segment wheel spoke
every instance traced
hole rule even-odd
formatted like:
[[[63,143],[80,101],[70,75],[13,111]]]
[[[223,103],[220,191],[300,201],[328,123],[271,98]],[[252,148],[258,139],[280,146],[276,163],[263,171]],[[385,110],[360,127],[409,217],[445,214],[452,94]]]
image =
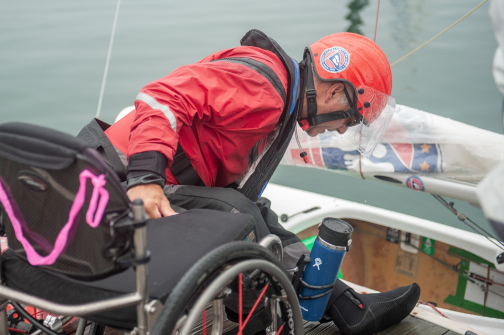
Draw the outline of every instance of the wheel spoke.
[[[202,313],[202,325],[203,335],[206,335],[206,308],[205,308]]]
[[[257,306],[261,300],[265,293],[268,287],[269,286],[265,285],[260,295],[253,306],[248,315],[243,325],[241,326],[240,324],[239,333],[237,334],[241,334],[246,325],[251,317]],[[240,308],[241,310],[241,306],[240,304]]]

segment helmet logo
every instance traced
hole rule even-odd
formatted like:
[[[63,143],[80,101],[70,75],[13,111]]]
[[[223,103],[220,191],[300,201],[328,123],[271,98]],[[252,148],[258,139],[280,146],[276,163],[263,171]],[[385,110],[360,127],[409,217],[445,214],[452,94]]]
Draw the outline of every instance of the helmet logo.
[[[350,61],[350,56],[348,52],[344,48],[338,47],[333,47],[325,50],[322,54],[320,58],[320,62],[322,67],[327,71],[333,73],[338,73],[346,69]]]

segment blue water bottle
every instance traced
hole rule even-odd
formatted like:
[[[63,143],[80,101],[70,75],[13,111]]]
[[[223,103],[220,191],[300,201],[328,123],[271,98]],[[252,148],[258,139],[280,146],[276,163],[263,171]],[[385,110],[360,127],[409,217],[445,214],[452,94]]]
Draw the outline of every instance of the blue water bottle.
[[[323,316],[341,265],[343,260],[344,256],[351,246],[351,235],[353,231],[353,227],[345,221],[334,218],[325,218],[319,227],[319,232],[312,249],[310,256],[311,261],[305,268],[302,283],[303,288],[301,292],[300,302],[303,318],[308,321],[319,321]]]

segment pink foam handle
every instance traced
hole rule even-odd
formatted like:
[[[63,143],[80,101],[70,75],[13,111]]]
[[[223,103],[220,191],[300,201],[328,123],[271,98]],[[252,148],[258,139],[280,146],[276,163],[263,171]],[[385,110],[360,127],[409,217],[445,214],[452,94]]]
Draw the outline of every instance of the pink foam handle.
[[[104,187],[106,183],[105,176],[102,174],[98,176],[86,169],[81,172],[79,176],[80,185],[69,213],[68,220],[59,233],[56,239],[53,250],[46,256],[41,256],[24,236],[21,223],[16,216],[11,201],[14,202],[14,199],[9,199],[8,190],[4,190],[4,183],[0,183],[0,199],[11,222],[17,239],[24,247],[28,261],[33,265],[49,265],[53,264],[63,251],[67,245],[69,233],[75,222],[75,220],[81,209],[85,201],[86,195],[86,182],[87,178],[91,179],[93,186],[93,191],[86,216],[86,221],[91,227],[96,228],[100,223],[109,198],[108,192]]]
[[[98,226],[101,221],[105,208],[108,202],[109,196],[108,191],[103,188],[106,183],[105,177],[103,174],[97,177],[92,174],[91,180],[94,186],[93,191],[87,213],[86,214],[86,220],[89,225],[94,228]]]

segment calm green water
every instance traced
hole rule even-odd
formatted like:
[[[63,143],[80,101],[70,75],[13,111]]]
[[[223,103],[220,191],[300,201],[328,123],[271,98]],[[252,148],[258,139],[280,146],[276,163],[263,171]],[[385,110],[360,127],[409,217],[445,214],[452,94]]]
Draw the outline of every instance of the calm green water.
[[[259,0],[249,1],[233,0],[201,1],[122,0],[105,93],[100,118],[111,123],[119,110],[132,104],[139,89],[150,81],[165,75],[178,66],[194,62],[217,50],[235,46],[248,29],[259,28],[274,38],[298,61],[305,46],[325,35],[351,28],[373,39],[377,1],[281,0]],[[0,121],[27,121],[76,134],[81,127],[95,116],[117,0],[28,0],[11,1],[1,0],[0,6]],[[398,103],[421,109],[496,132],[502,133],[501,105],[502,96],[495,87],[491,72],[492,58],[497,45],[490,22],[487,3],[459,25],[411,57],[393,67],[394,83],[393,93]],[[446,211],[429,195],[376,182],[341,176],[337,174],[290,167],[280,167],[273,177],[274,182],[387,208],[462,227],[458,220]],[[392,63],[454,22],[478,4],[480,0],[382,0],[376,40]],[[463,203],[456,203],[460,209],[480,223],[486,224],[480,210]]]

